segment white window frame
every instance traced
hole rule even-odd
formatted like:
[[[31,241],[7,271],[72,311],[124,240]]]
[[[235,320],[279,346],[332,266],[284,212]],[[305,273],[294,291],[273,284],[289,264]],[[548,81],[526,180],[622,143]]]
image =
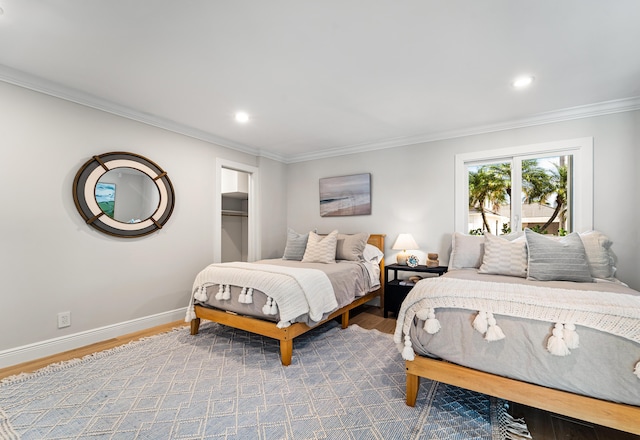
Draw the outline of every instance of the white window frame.
[[[573,194],[573,231],[584,232],[593,229],[593,137],[580,138],[526,145],[469,153],[455,154],[454,223],[454,231],[468,234],[468,219],[469,211],[468,206],[469,194],[467,165],[484,164],[491,162],[512,162],[512,170],[513,192],[521,192],[521,176],[520,161],[513,161],[514,158],[527,159],[534,157],[572,155],[574,177],[572,186]],[[520,201],[513,199],[511,218],[517,225],[516,230],[520,228]]]

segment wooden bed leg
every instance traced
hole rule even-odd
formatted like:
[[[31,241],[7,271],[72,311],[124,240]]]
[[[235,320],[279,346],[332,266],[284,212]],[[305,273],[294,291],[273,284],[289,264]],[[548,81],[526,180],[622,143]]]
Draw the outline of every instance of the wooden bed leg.
[[[292,338],[287,340],[280,340],[280,344],[281,360],[283,366],[288,366],[291,364],[293,347],[293,342]]]
[[[416,375],[410,374],[407,370],[406,377],[406,404],[409,406],[414,407],[416,403],[418,391],[419,389],[420,377]]]
[[[349,325],[349,311],[347,311],[341,315],[341,327],[342,329],[346,329]]]
[[[191,335],[195,335],[198,334],[200,322],[201,321],[200,318],[196,318],[190,321],[190,333]]]

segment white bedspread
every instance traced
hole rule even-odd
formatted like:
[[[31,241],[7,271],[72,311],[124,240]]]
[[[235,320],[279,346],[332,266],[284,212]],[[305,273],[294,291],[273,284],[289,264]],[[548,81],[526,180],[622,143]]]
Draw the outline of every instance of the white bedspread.
[[[193,285],[193,292],[201,288],[215,284],[220,284],[254,288],[263,292],[275,300],[279,310],[280,318],[280,325],[285,325],[299,316],[308,313],[311,320],[317,322],[321,320],[324,314],[335,310],[338,306],[334,291],[330,281],[326,274],[316,269],[297,268],[256,263],[235,262],[231,263],[210,264],[197,275]]]

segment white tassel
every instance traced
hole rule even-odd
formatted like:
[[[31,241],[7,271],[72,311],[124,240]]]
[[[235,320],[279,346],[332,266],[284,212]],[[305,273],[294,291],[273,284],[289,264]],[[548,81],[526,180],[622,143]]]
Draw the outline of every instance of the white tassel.
[[[196,292],[194,296],[195,299],[201,302],[206,302],[208,298],[207,295],[205,286],[201,286]]]
[[[517,419],[512,416],[505,410],[501,416],[506,420],[502,420],[503,423],[501,424],[505,430],[505,438],[511,440],[533,439],[523,418]]]
[[[562,323],[556,323],[554,328],[552,332],[552,336],[549,337],[547,344],[547,350],[552,354],[558,356],[566,356],[570,354],[570,351],[564,339],[564,327]]]
[[[223,300],[224,286],[221,284],[220,283],[218,291],[215,296],[215,299],[219,301]]]
[[[474,320],[472,324],[475,330],[484,335],[487,331],[488,327],[487,317],[487,313],[484,311],[479,311]]]
[[[188,323],[195,319],[196,319],[196,317],[194,309],[193,304],[190,304],[187,308],[185,319],[185,322]]]
[[[224,289],[224,292],[222,298],[224,300],[229,300],[231,299],[230,286],[231,285],[226,285]]]
[[[289,321],[279,321],[276,326],[279,328],[286,328],[290,326],[291,324],[291,322]]]
[[[441,325],[439,321],[435,317],[435,312],[433,308],[428,310],[428,315],[423,328],[427,333],[431,334],[435,334],[441,329]]]
[[[270,313],[272,315],[276,315],[278,312],[278,310],[276,302],[273,298],[271,302]]]
[[[634,373],[640,380],[640,360],[635,366]]]
[[[265,304],[262,309],[263,314],[268,315],[270,314],[270,307],[272,299],[273,298],[267,297],[267,300]]]
[[[238,301],[240,303],[245,304],[246,302],[246,292],[247,288],[245,287],[243,287],[239,296]]]
[[[487,321],[488,327],[485,335],[485,339],[490,342],[500,340],[505,338],[504,334],[500,327],[498,326],[496,321],[492,313],[488,312],[487,315]]]
[[[417,311],[416,316],[419,319],[425,321],[428,319],[429,315],[429,309],[421,309]]]
[[[249,304],[253,303],[253,288],[248,288],[246,294],[245,303],[247,304]]]
[[[575,349],[579,348],[579,336],[576,331],[576,328],[574,324],[569,323],[564,325],[563,337],[568,349]]]
[[[409,335],[405,335],[405,338],[404,347],[402,351],[402,358],[405,360],[413,361],[415,358],[415,354],[413,350],[411,341]]]

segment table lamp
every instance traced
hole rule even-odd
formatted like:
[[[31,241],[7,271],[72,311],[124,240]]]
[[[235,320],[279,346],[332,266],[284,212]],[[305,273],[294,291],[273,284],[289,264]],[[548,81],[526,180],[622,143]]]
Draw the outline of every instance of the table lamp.
[[[399,250],[403,251],[397,254],[397,264],[402,265],[406,265],[408,256],[406,250],[414,250],[418,249],[418,246],[411,234],[405,233],[401,233],[398,237],[393,246],[392,245],[392,250]]]

